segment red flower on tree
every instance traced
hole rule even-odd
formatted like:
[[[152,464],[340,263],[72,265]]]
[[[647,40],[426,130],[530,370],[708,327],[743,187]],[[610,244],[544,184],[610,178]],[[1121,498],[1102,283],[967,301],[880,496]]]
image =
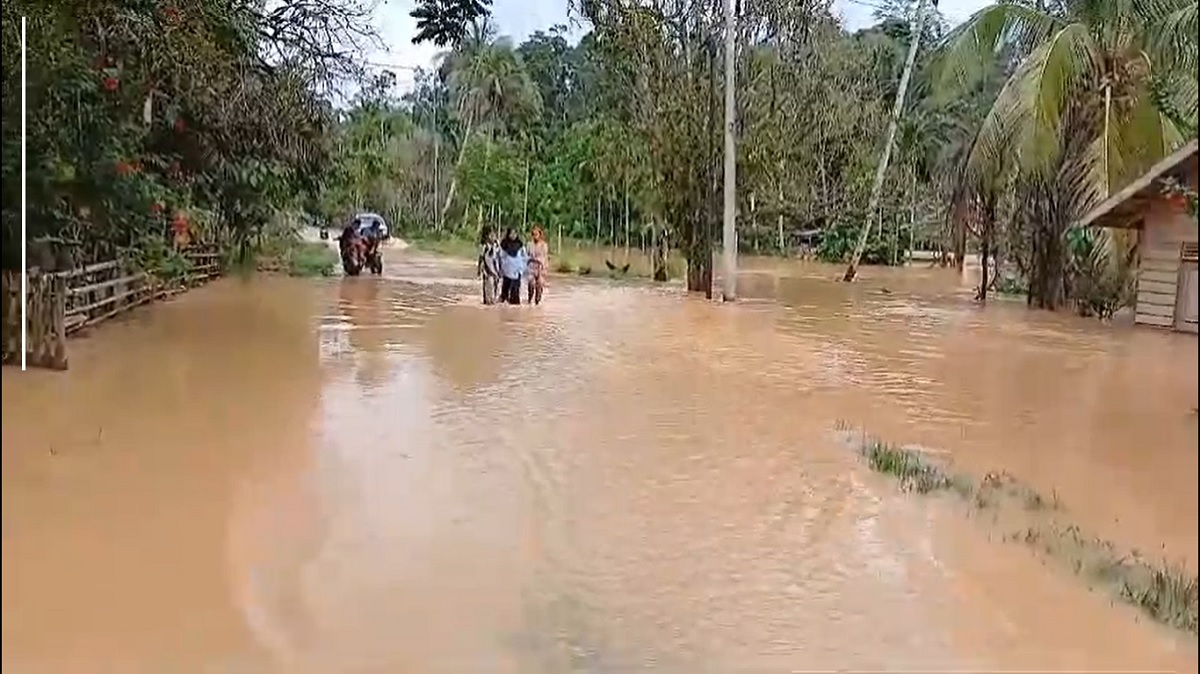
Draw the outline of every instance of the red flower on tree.
[[[136,171],[133,165],[123,160],[117,162],[115,168],[117,174],[123,176],[127,176],[132,174]]]
[[[115,77],[110,76],[103,78],[102,83],[104,89],[110,92],[116,91],[119,87],[119,80]]]

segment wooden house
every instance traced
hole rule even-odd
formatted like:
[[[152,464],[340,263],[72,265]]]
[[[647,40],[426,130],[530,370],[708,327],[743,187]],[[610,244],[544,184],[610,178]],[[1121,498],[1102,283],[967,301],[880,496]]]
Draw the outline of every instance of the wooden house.
[[[1198,142],[1194,139],[1153,167],[1144,175],[1100,204],[1080,220],[1076,225],[1112,228],[1131,228],[1137,230],[1139,255],[1135,323],[1197,334],[1197,307],[1200,288],[1197,272],[1197,217],[1177,188],[1182,187],[1195,195],[1197,188],[1198,162]]]

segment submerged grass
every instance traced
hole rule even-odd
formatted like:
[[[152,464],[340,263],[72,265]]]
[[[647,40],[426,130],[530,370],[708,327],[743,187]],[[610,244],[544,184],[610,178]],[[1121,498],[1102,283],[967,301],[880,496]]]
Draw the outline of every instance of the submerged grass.
[[[1000,511],[1020,515],[1028,524],[1024,528],[1004,536],[1004,540],[1021,543],[1050,558],[1057,560],[1094,586],[1100,586],[1118,599],[1141,610],[1156,622],[1197,634],[1198,598],[1198,578],[1179,565],[1153,562],[1136,552],[1121,554],[1112,542],[1084,535],[1076,525],[1064,525],[1050,517],[1065,512],[1056,492],[1047,498],[1006,472],[989,472],[981,479],[950,472],[947,467],[926,457],[923,452],[855,434],[852,445],[872,470],[896,478],[904,491],[922,494],[947,493],[962,499],[973,509],[993,511],[998,522]],[[846,432],[850,427],[839,421],[837,431]]]
[[[903,489],[922,494],[949,488],[954,484],[952,478],[925,460],[917,452],[887,445],[876,440],[862,445],[860,452],[873,470],[890,475],[898,479]]]

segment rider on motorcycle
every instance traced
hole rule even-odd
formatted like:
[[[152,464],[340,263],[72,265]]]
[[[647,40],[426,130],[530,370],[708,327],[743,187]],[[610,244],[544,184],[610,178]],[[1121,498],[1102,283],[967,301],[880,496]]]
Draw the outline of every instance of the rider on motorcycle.
[[[357,234],[367,243],[368,255],[373,254],[377,251],[379,245],[387,236],[387,229],[382,219],[375,217],[360,217],[355,219],[357,230]]]
[[[357,221],[352,221],[344,227],[341,234],[338,238],[340,249],[345,250],[353,244],[359,243],[359,229]]]

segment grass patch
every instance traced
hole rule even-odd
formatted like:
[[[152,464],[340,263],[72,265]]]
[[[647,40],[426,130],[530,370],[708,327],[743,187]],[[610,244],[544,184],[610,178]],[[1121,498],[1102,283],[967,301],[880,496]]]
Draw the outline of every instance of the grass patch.
[[[479,253],[479,244],[475,240],[453,235],[440,235],[434,232],[425,233],[405,233],[400,235],[403,239],[416,249],[432,253],[453,257],[467,259],[476,259]]]
[[[650,279],[654,275],[650,256],[635,248],[627,252],[623,248],[597,247],[592,242],[569,239],[561,241],[553,238],[549,241],[551,270],[557,274],[573,274],[581,276],[592,276],[595,270],[607,270],[609,263],[617,268],[610,272],[606,275],[611,278],[633,278]],[[400,236],[418,250],[462,259],[475,260],[478,254],[478,244],[475,240],[452,234],[439,234],[432,232],[401,233]],[[668,279],[681,277],[687,265],[677,254],[668,258],[666,267]]]
[[[272,242],[271,246],[266,246],[254,259],[253,269],[261,272],[282,273],[298,277],[322,277],[332,275],[339,260],[338,253],[323,242],[309,242],[295,239]]]
[[[299,277],[309,277],[328,276],[332,275],[339,260],[338,254],[329,246],[324,243],[310,242],[298,242],[286,251],[284,257],[285,269],[289,275]]]
[[[1054,518],[1065,513],[1056,491],[1047,497],[1005,472],[989,472],[979,480],[963,474],[953,474],[942,464],[915,450],[886,443],[859,433],[849,436],[849,426],[839,421],[836,429],[852,438],[853,447],[873,471],[893,477],[899,481],[902,490],[922,494],[946,493],[959,497],[974,511],[990,511],[996,523],[1003,515],[1023,521],[1025,526],[1002,537],[1007,541],[1020,543],[1058,562],[1089,582],[1104,589],[1117,599],[1137,608],[1157,622],[1196,634],[1198,609],[1197,576],[1178,565],[1152,562],[1136,552],[1121,554],[1113,543],[1100,538],[1084,535],[1076,524],[1064,525]]]

